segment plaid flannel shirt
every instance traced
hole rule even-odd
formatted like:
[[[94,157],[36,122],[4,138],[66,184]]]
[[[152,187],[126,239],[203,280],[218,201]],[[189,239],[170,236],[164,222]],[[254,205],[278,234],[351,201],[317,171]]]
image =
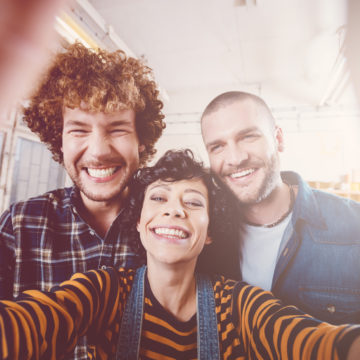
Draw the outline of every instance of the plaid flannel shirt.
[[[136,267],[144,263],[144,258],[138,254],[138,248],[135,241],[131,240],[125,228],[121,226],[123,209],[112,224],[103,240],[79,215],[77,210],[81,202],[79,190],[75,187],[52,191],[26,201],[13,204],[0,218],[0,299],[11,299],[23,291],[29,289],[37,289],[45,291],[69,278],[75,273],[111,266],[117,267]],[[82,338],[78,344],[74,354],[70,359],[87,359],[86,338]]]

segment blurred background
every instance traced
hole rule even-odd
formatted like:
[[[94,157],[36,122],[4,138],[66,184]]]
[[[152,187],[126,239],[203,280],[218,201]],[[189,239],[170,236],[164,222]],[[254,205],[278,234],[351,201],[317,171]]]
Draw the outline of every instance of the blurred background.
[[[101,47],[110,50],[121,49],[131,56],[143,58],[154,71],[162,96],[167,127],[157,146],[159,157],[166,149],[190,147],[207,164],[207,158],[200,132],[200,114],[212,98],[225,91],[238,90],[250,92],[260,96],[268,103],[285,135],[285,151],[282,155],[282,168],[298,171],[312,186],[360,201],[360,111],[357,103],[346,57],[348,13],[347,0],[145,0],[74,0],[56,19],[57,40],[49,48],[50,53],[59,50],[62,44],[71,43],[77,40],[92,48]],[[0,212],[8,207],[10,203],[43,193],[49,189],[71,185],[62,167],[51,159],[51,154],[35,135],[30,132],[22,122],[20,109],[12,108],[0,113]]]

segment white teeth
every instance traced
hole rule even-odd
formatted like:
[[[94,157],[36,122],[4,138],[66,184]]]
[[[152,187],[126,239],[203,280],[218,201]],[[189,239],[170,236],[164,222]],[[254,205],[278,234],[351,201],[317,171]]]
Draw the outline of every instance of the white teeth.
[[[90,176],[98,178],[102,178],[110,176],[115,172],[116,168],[117,167],[113,167],[109,168],[98,169],[94,168],[87,168],[87,170]]]
[[[178,229],[162,228],[155,228],[154,231],[156,234],[163,235],[168,235],[174,237],[182,238],[186,238],[188,235],[183,231]]]
[[[248,175],[254,172],[256,170],[254,169],[248,169],[234,173],[229,176],[232,178],[236,178],[234,179]]]

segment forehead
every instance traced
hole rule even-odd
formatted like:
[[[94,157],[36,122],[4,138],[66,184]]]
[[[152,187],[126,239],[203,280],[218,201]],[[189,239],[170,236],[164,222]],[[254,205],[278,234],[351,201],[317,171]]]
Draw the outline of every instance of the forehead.
[[[204,117],[201,124],[202,130],[202,134],[206,142],[211,141],[223,132],[227,132],[231,133],[235,131],[239,131],[250,128],[256,128],[264,132],[271,129],[271,121],[263,108],[251,100],[246,100],[242,101],[236,101],[222,106],[205,116]]]
[[[82,123],[91,125],[93,124],[100,125],[121,124],[132,126],[135,126],[135,111],[131,109],[127,109],[119,110],[112,112],[108,113],[102,112],[97,112],[87,111],[81,108],[76,108],[72,109],[65,106],[63,113],[64,125],[70,123],[75,122],[79,124]]]
[[[208,200],[208,191],[206,186],[202,180],[198,178],[193,179],[187,179],[176,181],[170,181],[158,180],[148,185],[146,192],[159,189],[168,192],[191,193],[198,194]]]

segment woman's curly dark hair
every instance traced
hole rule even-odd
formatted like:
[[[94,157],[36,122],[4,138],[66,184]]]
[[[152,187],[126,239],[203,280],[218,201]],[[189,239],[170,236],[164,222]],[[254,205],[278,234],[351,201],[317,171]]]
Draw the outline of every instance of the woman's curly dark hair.
[[[78,42],[67,47],[65,52],[57,54],[52,64],[35,93],[30,100],[30,105],[24,109],[24,120],[30,129],[40,137],[41,141],[47,145],[55,160],[62,163],[63,159],[62,150],[63,111],[65,107],[72,108],[84,108],[89,111],[109,113],[125,109],[133,109],[136,114],[136,129],[140,144],[144,145],[145,149],[140,155],[140,165],[145,164],[155,153],[154,145],[161,135],[165,125],[163,121],[164,116],[161,111],[163,104],[159,97],[159,92],[153,78],[152,70],[140,60],[131,57],[127,57],[123,51],[108,52],[104,50],[92,51]]]
[[[126,212],[126,220],[129,231],[133,232],[130,237],[138,242],[139,251],[144,253],[136,228],[136,224],[140,217],[144,199],[145,192],[148,186],[158,180],[173,182],[188,179],[201,179],[207,188],[209,199],[209,225],[208,232],[212,239],[212,244],[205,246],[199,257],[197,267],[201,272],[215,273],[219,271],[226,274],[226,259],[221,257],[225,254],[224,249],[233,251],[229,235],[234,223],[233,217],[235,208],[231,194],[221,183],[215,180],[213,175],[204,167],[202,162],[196,161],[191,150],[186,149],[184,150],[169,150],[151,167],[145,167],[138,170],[130,184],[129,189],[128,208]]]

